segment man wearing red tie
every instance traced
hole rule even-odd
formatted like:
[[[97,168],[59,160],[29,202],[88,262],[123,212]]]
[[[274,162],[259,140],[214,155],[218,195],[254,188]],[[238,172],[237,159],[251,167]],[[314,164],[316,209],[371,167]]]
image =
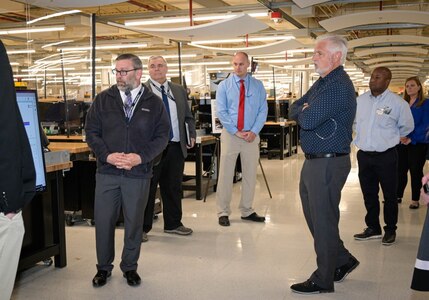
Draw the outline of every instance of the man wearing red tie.
[[[242,167],[242,193],[239,208],[241,212],[241,219],[258,222],[265,222],[265,217],[258,215],[252,207],[256,182],[256,175],[259,158],[259,133],[265,123],[268,111],[266,97],[266,92],[262,82],[248,75],[247,70],[250,65],[248,55],[243,52],[238,52],[233,56],[232,63],[234,74],[220,83],[216,93],[216,100],[217,116],[223,126],[221,137],[221,153],[219,177],[216,196],[219,221],[220,226],[230,226],[229,216],[231,212],[230,206],[232,194],[233,179],[236,161],[239,153]]]

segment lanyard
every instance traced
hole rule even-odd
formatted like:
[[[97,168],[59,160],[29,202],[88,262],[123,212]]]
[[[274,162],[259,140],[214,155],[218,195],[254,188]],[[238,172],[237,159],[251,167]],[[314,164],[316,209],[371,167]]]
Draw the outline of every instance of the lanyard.
[[[173,101],[175,101],[175,98],[171,95],[170,91],[170,87],[168,84],[168,89],[165,91],[164,91],[168,98],[172,100]],[[163,93],[161,89],[151,81],[151,83],[155,88],[161,95],[162,97],[162,93]]]
[[[136,102],[137,104],[142,94],[143,90],[143,86],[141,86],[141,88],[138,93],[136,97],[134,98],[130,107],[128,111],[127,110],[127,106],[123,101],[123,107],[125,115],[128,121],[129,120],[130,120],[133,114],[135,108]]]

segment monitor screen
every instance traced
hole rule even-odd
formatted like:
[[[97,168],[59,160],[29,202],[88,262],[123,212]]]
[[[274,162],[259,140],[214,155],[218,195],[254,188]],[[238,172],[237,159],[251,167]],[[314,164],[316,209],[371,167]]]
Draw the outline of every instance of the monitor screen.
[[[36,191],[43,191],[46,187],[46,181],[44,157],[40,132],[40,126],[37,107],[37,92],[33,90],[17,90],[16,93],[17,97],[17,101],[31,148],[36,172]]]

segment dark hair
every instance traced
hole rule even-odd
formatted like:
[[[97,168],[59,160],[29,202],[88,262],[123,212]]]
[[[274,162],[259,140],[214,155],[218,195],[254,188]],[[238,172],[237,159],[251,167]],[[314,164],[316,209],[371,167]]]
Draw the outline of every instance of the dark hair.
[[[405,84],[410,81],[415,81],[416,83],[420,88],[417,99],[418,101],[416,105],[418,107],[422,106],[425,100],[426,100],[424,96],[423,95],[423,87],[418,77],[417,76],[413,76],[406,79]],[[404,98],[409,104],[410,100],[410,97],[407,92],[405,87],[404,92]]]
[[[115,61],[126,60],[131,60],[134,68],[137,69],[142,69],[142,62],[139,57],[133,54],[127,53],[126,53],[118,56]]]
[[[386,67],[378,67],[373,70],[374,73],[377,69],[377,71],[380,71],[386,74],[387,75],[387,79],[390,80],[392,79],[392,74],[390,69]]]

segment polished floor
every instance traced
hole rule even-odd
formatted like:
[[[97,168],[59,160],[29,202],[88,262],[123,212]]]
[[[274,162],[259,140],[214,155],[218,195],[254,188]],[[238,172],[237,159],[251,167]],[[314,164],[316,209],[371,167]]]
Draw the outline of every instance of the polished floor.
[[[116,253],[115,268],[106,286],[95,289],[90,282],[96,271],[95,242],[94,228],[85,223],[66,228],[67,246],[67,267],[58,269],[40,264],[20,274],[11,299],[109,299],[186,300],[251,299],[270,300],[293,299],[401,299],[429,299],[429,293],[419,293],[409,289],[423,222],[427,209],[409,210],[407,201],[410,196],[409,187],[399,210],[399,219],[396,244],[384,247],[379,240],[355,241],[352,235],[363,230],[365,210],[358,181],[355,155],[352,155],[353,167],[342,194],[340,232],[346,246],[361,262],[360,266],[341,283],[335,285],[335,293],[306,296],[292,293],[289,287],[292,283],[305,281],[315,268],[315,257],[312,240],[303,217],[297,186],[304,155],[298,154],[284,160],[272,159],[261,159],[273,196],[271,200],[259,169],[254,207],[258,213],[266,215],[267,219],[265,224],[242,221],[237,207],[241,184],[235,184],[230,227],[222,227],[217,224],[215,194],[211,192],[206,202],[194,200],[195,195],[187,192],[183,201],[183,223],[194,230],[193,235],[184,237],[164,233],[162,229],[162,214],[149,235],[149,242],[142,245],[138,271],[142,278],[142,285],[129,288],[118,267],[122,247],[123,229],[119,227],[116,232]]]

